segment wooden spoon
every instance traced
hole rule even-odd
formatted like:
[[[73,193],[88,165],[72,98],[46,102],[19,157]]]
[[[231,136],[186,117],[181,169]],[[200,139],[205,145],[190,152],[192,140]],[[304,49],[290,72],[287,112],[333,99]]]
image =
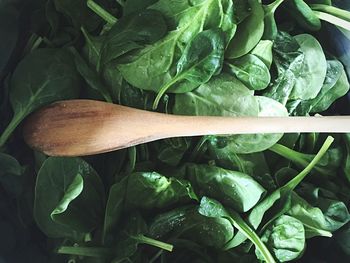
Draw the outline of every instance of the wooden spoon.
[[[309,132],[342,133],[350,132],[350,116],[344,117],[221,117],[177,116],[151,112],[103,102],[90,100],[70,100],[57,102],[32,114],[25,123],[24,130],[25,141],[33,148],[52,156],[81,156],[102,153],[116,150],[139,144],[166,138],[175,137],[226,134],[284,133]]]

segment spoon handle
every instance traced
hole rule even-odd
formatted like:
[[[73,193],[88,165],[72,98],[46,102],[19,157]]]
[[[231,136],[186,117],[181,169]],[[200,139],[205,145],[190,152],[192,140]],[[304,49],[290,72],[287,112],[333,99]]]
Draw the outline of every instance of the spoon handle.
[[[337,116],[325,117],[321,116],[315,117],[218,117],[182,117],[174,116],[174,124],[178,124],[172,130],[174,134],[185,136],[211,135],[220,134],[244,134],[267,133],[308,133],[312,132],[323,133],[350,133],[350,116]],[[186,125],[188,129],[183,129],[184,125]],[[180,118],[177,122],[176,118]]]

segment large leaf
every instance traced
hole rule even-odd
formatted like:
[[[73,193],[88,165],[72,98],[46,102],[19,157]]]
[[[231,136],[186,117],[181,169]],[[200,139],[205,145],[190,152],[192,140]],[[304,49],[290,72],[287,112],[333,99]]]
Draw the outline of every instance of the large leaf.
[[[100,64],[99,66],[103,66],[109,62],[116,59],[125,54],[133,50],[141,48],[148,44],[152,44],[162,38],[166,33],[166,25],[161,13],[154,10],[144,10],[139,12],[123,17],[115,23],[109,31],[103,43],[101,51]]]
[[[214,75],[218,74],[221,70],[224,57],[224,42],[223,35],[221,30],[208,30],[202,32],[195,36],[191,42],[186,46],[177,64],[177,68],[176,75],[170,81],[160,88],[153,107],[156,108],[162,95],[169,90],[170,91],[176,93],[183,93],[191,91],[198,87],[200,84],[205,83]]]
[[[212,79],[207,83],[202,85],[193,91],[183,94],[176,94],[175,103],[173,110],[173,114],[188,115],[220,116],[257,116],[259,111],[259,106],[257,101],[250,90],[245,87],[242,83],[235,78],[228,75],[222,74],[221,75]]]
[[[274,255],[279,262],[285,262],[293,260],[299,258],[302,254],[304,250],[305,246],[305,233],[303,225],[299,220],[287,215],[282,215],[273,222],[265,231],[261,238],[268,248]],[[264,259],[258,250],[256,250],[259,259],[263,260]]]
[[[187,175],[192,184],[205,195],[210,196],[233,208],[239,212],[246,212],[256,205],[265,192],[264,188],[256,182],[253,178],[246,174],[239,172],[228,170],[214,166],[189,164],[191,165],[187,165]]]
[[[71,158],[51,157],[45,161],[38,174],[35,191],[34,212],[34,217],[39,227],[47,236],[55,238],[61,237],[72,238],[77,238],[78,234],[88,233],[98,226],[103,215],[104,189],[99,177],[93,169],[84,160],[77,158]]]
[[[258,44],[262,37],[264,32],[264,11],[261,2],[257,0],[248,0],[249,4],[251,8],[251,12],[249,16],[238,26],[237,31],[234,37],[229,44],[228,48],[226,51],[226,56],[229,58],[237,58],[242,56],[246,54],[254,48]]]
[[[14,117],[0,138],[0,147],[5,143],[13,131],[26,116],[38,108],[54,101],[74,98],[78,96],[80,85],[80,79],[75,67],[74,62],[70,54],[63,49],[38,49],[27,56],[19,63],[12,77],[10,87],[10,101],[14,111]]]
[[[163,208],[178,203],[184,203],[188,202],[192,199],[196,200],[197,198],[195,195],[189,182],[182,180],[178,180],[175,178],[167,178],[155,172],[137,172],[130,175],[128,179],[126,198],[126,205],[128,206],[146,209],[159,208]]]
[[[174,74],[177,62],[186,45],[200,32],[207,29],[215,29],[219,28],[224,32],[226,43],[231,39],[234,34],[236,27],[233,21],[233,5],[231,0],[202,0],[190,2],[186,0],[174,1],[160,0],[149,8],[161,11],[166,18],[171,32],[164,38],[152,45],[147,47],[134,56],[134,61],[127,64],[119,65],[118,68],[127,81],[134,86],[141,89],[157,91],[164,85],[170,81]]]
[[[324,80],[326,76],[327,68],[327,64],[325,56],[321,46],[317,39],[312,36],[308,34],[302,34],[294,37],[299,44],[300,48],[304,55],[304,61],[301,70],[295,75],[296,77],[295,85],[291,94],[290,99],[300,99],[304,100],[311,99],[315,98],[320,91],[322,87]]]

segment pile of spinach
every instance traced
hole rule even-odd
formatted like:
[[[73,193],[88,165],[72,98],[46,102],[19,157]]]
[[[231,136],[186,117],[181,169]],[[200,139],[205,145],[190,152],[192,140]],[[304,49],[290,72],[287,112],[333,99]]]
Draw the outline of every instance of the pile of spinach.
[[[350,6],[341,1],[319,0],[175,0],[2,0],[0,5],[0,161],[0,262],[77,262],[115,263],[136,262],[282,262],[298,260],[302,262],[343,262],[350,259],[350,134],[265,134],[218,136],[204,136],[200,138],[173,138],[136,146],[110,153],[80,158],[49,157],[28,148],[22,140],[21,124],[30,113],[55,101],[76,98],[92,99],[171,114],[206,116],[304,116],[340,114],[347,111],[341,105],[350,105],[344,96],[349,92],[349,78]],[[329,32],[338,37],[329,42]]]

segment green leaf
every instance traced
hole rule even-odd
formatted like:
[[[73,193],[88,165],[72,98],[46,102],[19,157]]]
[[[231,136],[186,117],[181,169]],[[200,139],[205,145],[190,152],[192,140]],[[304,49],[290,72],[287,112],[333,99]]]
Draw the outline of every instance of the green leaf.
[[[332,237],[332,233],[333,229],[329,227],[329,222],[328,224],[327,219],[320,208],[311,206],[308,202],[299,196],[295,192],[292,195],[292,202],[290,210],[287,211],[287,214],[299,220],[303,223],[305,230],[305,234],[306,238],[309,238],[317,236]]]
[[[96,71],[91,68],[75,49],[73,51],[76,67],[78,71],[82,77],[86,82],[90,88],[101,94],[101,96],[106,100],[104,101],[112,103],[112,99],[108,89],[107,88],[101,80]]]
[[[300,51],[304,53],[304,61],[301,69],[297,75],[296,73],[296,80],[295,85],[291,93],[290,98],[293,99],[300,99],[304,100],[311,99],[315,98],[321,89],[326,76],[327,68],[327,64],[326,59],[321,46],[317,39],[312,36],[308,34],[302,34],[294,37],[298,43],[300,47]]]
[[[10,100],[14,113],[14,117],[0,138],[0,147],[3,146],[9,137],[22,120],[33,111],[41,107],[54,101],[68,99],[77,98],[80,87],[80,79],[78,74],[75,69],[74,62],[71,57],[70,53],[62,49],[39,49],[26,56],[17,66],[12,77],[10,87]]]
[[[310,172],[322,158],[325,154],[334,140],[332,137],[328,137],[324,143],[322,147],[317,154],[304,170],[302,171],[291,180],[285,184],[268,195],[252,209],[247,218],[250,225],[255,229],[264,229],[272,221],[289,210],[291,193],[303,180]],[[239,245],[246,240],[246,239],[243,233],[238,233],[233,241],[226,247],[231,248]],[[264,225],[262,226],[260,225],[262,222],[264,218]]]
[[[25,187],[25,177],[23,173],[24,169],[15,158],[7,154],[1,153],[0,154],[0,182],[7,193],[13,196],[18,198],[23,191]]]
[[[254,180],[253,178],[246,174],[239,172],[227,170],[215,166],[190,164],[186,166],[186,173],[193,186],[205,195],[215,198],[228,206],[233,208],[237,211],[242,212],[247,212],[258,203],[260,199],[265,193],[265,189]]]
[[[156,238],[185,238],[206,247],[211,247],[221,249],[233,237],[234,229],[230,222],[226,219],[222,218],[209,218],[200,214],[195,206],[189,206],[174,209],[168,212],[163,213],[154,218],[149,228],[150,235]]]
[[[265,64],[256,55],[248,54],[242,57],[225,63],[227,66],[229,72],[233,74],[249,88],[252,90],[262,90],[266,88],[270,84],[271,78],[269,70]]]
[[[231,0],[203,0],[191,2],[185,0],[175,1],[161,0],[148,8],[160,11],[165,17],[170,31],[166,37],[160,40],[154,44],[145,48],[133,56],[133,62],[117,66],[124,78],[132,85],[138,88],[158,92],[160,88],[168,83],[173,78],[176,71],[177,62],[181,55],[186,45],[199,33],[206,29],[220,29],[224,32],[226,44],[231,39],[234,34],[236,27],[233,21],[233,4]]]
[[[167,91],[177,93],[183,93],[191,91],[196,88],[201,84],[209,81],[212,76],[218,74],[221,70],[224,57],[224,42],[223,35],[221,30],[208,30],[197,34],[189,44],[185,48],[177,64],[177,68],[176,75],[168,83],[161,87],[153,105],[153,109],[156,109],[161,98]]]
[[[67,238],[76,239],[79,235],[90,232],[100,224],[100,220],[102,213],[104,198],[104,189],[99,177],[93,169],[84,161],[78,158],[71,158],[51,157],[45,161],[38,174],[35,191],[34,212],[34,217],[39,227],[47,236],[55,238],[63,237]]]
[[[274,42],[273,42],[269,40],[261,40],[257,45],[251,52],[251,54],[256,56],[262,60],[269,69],[271,67],[273,59],[273,48]]]
[[[280,32],[277,36],[274,43],[273,52],[273,60],[276,65],[278,73],[278,77],[273,82],[270,88],[266,89],[263,94],[263,95],[271,98],[285,105],[290,97],[296,82],[296,76],[300,74],[300,72],[304,66],[304,58],[305,56],[300,47],[297,41],[291,36],[288,33]]]
[[[263,35],[264,29],[264,11],[262,5],[259,0],[248,0],[249,4],[251,8],[251,13],[238,27],[237,31],[235,35],[229,44],[225,54],[226,57],[231,59],[240,57],[248,53],[258,44],[261,39]],[[247,30],[248,27],[251,30]]]
[[[114,238],[112,237],[121,218],[124,206],[125,199],[127,187],[127,178],[124,178],[123,180],[117,183],[113,184],[110,188],[105,211],[103,231],[103,239],[104,243],[109,243]]]
[[[185,203],[194,200],[198,200],[194,193],[190,184],[184,180],[178,180],[175,178],[168,178],[155,172],[137,172],[131,174],[128,179],[126,194],[126,206],[135,207],[145,209],[163,208],[168,207],[174,204]]]
[[[265,231],[261,238],[268,248],[274,255],[276,259],[280,262],[285,262],[297,259],[301,256],[305,248],[305,233],[303,225],[299,220],[287,215],[282,215],[273,222]],[[256,250],[256,254],[260,260],[264,260],[259,250]]]
[[[182,159],[184,155],[191,145],[191,140],[188,138],[170,138],[172,139],[167,139],[156,144],[157,148],[157,158],[164,163],[165,163],[171,166],[177,166],[180,162]]]
[[[142,48],[146,45],[154,43],[164,37],[167,31],[166,25],[161,13],[159,11],[146,9],[139,12],[124,16],[114,24],[105,37],[102,46],[99,67],[102,67],[106,64],[133,50]]]
[[[258,251],[263,255],[263,259],[267,262],[275,263],[275,261],[273,257],[267,248],[257,234],[250,227],[240,216],[240,215],[232,210],[227,210],[218,202],[216,200],[205,197],[204,196],[201,200],[200,206],[198,210],[200,214],[208,217],[219,218],[224,218],[228,219],[231,223],[233,225],[251,241],[252,241]]]
[[[208,83],[200,85],[198,88],[191,92],[183,94],[177,94],[175,98],[175,104],[173,110],[173,114],[186,115],[221,116],[258,116],[259,106],[257,101],[250,90],[245,87],[240,81],[235,78],[225,74],[221,74],[220,76],[212,78]]]
[[[54,0],[54,3],[57,10],[69,18],[74,26],[79,29],[82,26],[86,27],[89,31],[96,29],[101,22],[101,21],[98,16],[91,11],[88,7],[86,2],[88,1],[84,0],[77,0],[73,1],[67,0]]]
[[[310,102],[312,106],[311,112],[315,113],[324,111],[328,109],[335,101],[343,96],[348,93],[349,89],[349,84],[347,76],[345,70],[343,66],[340,62],[336,60],[332,60],[327,62],[328,65],[326,78],[321,90],[317,97]]]
[[[0,36],[2,40],[0,44],[0,81],[4,75],[3,71],[8,63],[10,59],[12,53],[14,52],[19,35],[19,20],[18,18],[19,14],[18,10],[11,5],[0,2]]]

